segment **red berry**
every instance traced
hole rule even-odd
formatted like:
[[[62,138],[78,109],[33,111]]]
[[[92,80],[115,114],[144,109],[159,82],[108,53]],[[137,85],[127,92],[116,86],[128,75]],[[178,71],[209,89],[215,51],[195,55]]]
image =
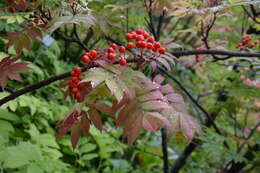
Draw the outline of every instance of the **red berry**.
[[[126,33],[125,38],[128,40],[132,39],[132,34],[130,33]]]
[[[78,77],[74,77],[76,76],[72,77],[71,81],[72,79],[72,82],[76,83],[80,82],[79,81]]]
[[[136,34],[141,35],[143,32],[143,30],[139,29],[137,29],[135,30]]]
[[[118,48],[116,47],[118,46],[114,43],[110,45],[112,46],[111,47],[114,49]]]
[[[91,52],[90,50],[90,54],[94,59],[97,55],[97,54],[96,50],[92,50]]]
[[[156,42],[152,45],[156,48],[160,48],[161,46],[162,45],[158,42]]]
[[[145,30],[143,33],[144,38],[146,39],[150,36],[149,35]]]
[[[9,5],[10,4],[14,3],[15,0],[8,0]]]
[[[162,47],[158,49],[158,52],[161,54],[165,54],[166,51],[164,47],[163,49]]]
[[[134,43],[133,42],[129,42],[128,44],[127,42],[127,48],[130,49],[134,48]]]
[[[14,13],[16,12],[16,9],[13,7],[8,7],[9,12]]]
[[[119,63],[121,66],[125,66],[127,62],[125,59],[120,59]]]
[[[140,44],[141,48],[146,48],[146,42],[142,41],[141,42]]]
[[[73,71],[70,73],[72,77],[78,75]]]
[[[145,38],[141,35],[139,35],[136,37],[136,41],[143,41],[144,39]]]
[[[81,72],[81,68],[80,67],[76,67],[75,69],[74,67],[74,72],[78,74],[82,73]]]
[[[77,100],[81,99],[81,94],[78,92],[74,95]]]
[[[47,25],[43,24],[39,24],[38,26],[42,28],[43,28]]]
[[[78,92],[78,88],[74,87],[76,88],[72,88],[71,92],[73,93],[77,93]]]
[[[130,33],[132,34],[132,39],[136,39],[138,35],[134,32]]]
[[[82,59],[82,60],[84,63],[88,63],[90,60],[89,56],[85,55],[84,55]]]
[[[114,60],[116,56],[114,53],[110,53],[107,55],[107,59],[112,60]]]
[[[89,52],[87,52],[84,54],[90,57],[91,55],[91,53]]]
[[[142,41],[138,41],[137,43],[136,41],[136,46],[137,48],[141,48],[142,46],[141,47]]]
[[[25,3],[27,1],[25,0],[18,0],[22,3]]]
[[[146,46],[147,49],[152,49],[153,48],[153,44],[151,43],[147,43]]]
[[[124,53],[125,51],[125,47],[124,46],[120,46],[119,48],[119,52]]]
[[[152,51],[157,52],[158,49],[153,46]]]
[[[80,83],[78,86],[78,89],[80,89],[84,88],[85,84],[84,83]]]
[[[110,53],[114,53],[114,49],[111,47],[107,49],[107,52]]]
[[[153,43],[155,41],[153,37],[149,37],[147,40],[147,42],[149,42]]]

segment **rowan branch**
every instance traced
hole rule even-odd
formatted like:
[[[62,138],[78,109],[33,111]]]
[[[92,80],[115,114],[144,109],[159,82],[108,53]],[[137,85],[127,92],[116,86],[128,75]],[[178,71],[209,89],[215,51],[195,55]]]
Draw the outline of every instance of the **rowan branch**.
[[[65,78],[70,76],[70,71],[69,71],[49,78],[40,82],[36,83],[24,88],[18,90],[5,97],[1,99],[0,100],[0,106],[22,95],[36,90],[52,83],[59,80],[65,79]],[[133,59],[128,59],[129,64],[130,63],[133,62],[137,62],[140,60],[136,58],[131,58]],[[84,72],[88,70],[89,68],[94,67],[96,67],[93,65],[91,66],[82,68],[82,72]],[[118,64],[118,62],[115,62],[115,64]]]
[[[219,50],[215,50],[209,49],[211,50],[192,50],[176,51],[172,51],[171,54],[178,57],[182,56],[195,55],[206,55],[204,54],[213,55],[226,55],[232,57],[256,57],[260,58],[260,52],[246,52],[230,51]],[[221,58],[220,58],[220,60],[225,60]]]

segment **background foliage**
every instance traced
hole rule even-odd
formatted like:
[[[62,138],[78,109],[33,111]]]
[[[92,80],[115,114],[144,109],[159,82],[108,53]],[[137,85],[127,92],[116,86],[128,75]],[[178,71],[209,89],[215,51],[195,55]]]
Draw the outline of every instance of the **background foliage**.
[[[0,107],[0,172],[28,173],[55,172],[107,172],[120,173],[163,172],[163,153],[161,147],[161,133],[143,132],[134,145],[129,147],[121,137],[123,132],[121,128],[115,129],[114,124],[108,117],[102,116],[106,123],[102,133],[92,125],[90,129],[90,137],[81,137],[77,149],[73,150],[70,143],[70,136],[66,135],[59,140],[55,138],[57,134],[57,122],[63,119],[66,112],[74,105],[74,101],[69,97],[64,101],[64,89],[59,87],[59,83],[54,83],[8,102]],[[86,50],[96,46],[104,47],[108,42],[108,37],[125,42],[124,34],[136,28],[149,28],[147,20],[149,16],[143,7],[142,1],[132,0],[123,0],[119,1],[109,0],[100,1],[96,0],[78,1],[82,6],[81,13],[69,18],[73,13],[69,8],[70,1],[37,0],[27,2],[31,7],[11,13],[6,7],[10,5],[2,0],[0,4],[0,60],[9,55],[14,56],[21,55],[23,62],[30,62],[29,66],[32,70],[21,72],[22,82],[8,80],[8,87],[16,90],[25,86],[39,82],[50,77],[70,70],[80,63],[80,57]],[[244,163],[243,172],[260,172],[259,147],[260,143],[259,122],[260,95],[259,88],[259,58],[230,58],[224,61],[214,61],[210,55],[200,55],[201,61],[197,61],[195,55],[178,57],[177,64],[172,68],[170,73],[179,80],[184,87],[191,93],[198,103],[204,107],[221,130],[221,134],[217,133],[214,128],[202,124],[207,118],[189,98],[185,96],[185,101],[189,107],[189,113],[201,123],[205,134],[196,136],[195,142],[200,143],[187,161],[181,172],[219,172],[225,168],[231,163]],[[164,42],[170,42],[169,51],[192,49],[203,47],[205,43],[201,38],[202,28],[206,29],[215,14],[213,6],[220,10],[219,14],[207,40],[210,48],[220,50],[238,50],[236,46],[244,35],[250,34],[256,42],[259,38],[259,16],[254,20],[248,16],[247,12],[253,7],[259,12],[258,4],[253,1],[245,1],[231,0],[222,2],[193,0],[180,2],[176,1],[158,0],[153,12],[156,25],[163,9],[167,11],[163,21],[160,39]],[[8,33],[22,31],[33,18],[33,10],[37,11],[39,6],[44,10],[53,12],[51,20],[44,27],[37,27],[41,32],[42,37],[30,37],[22,38],[19,43],[20,37],[11,38]],[[170,165],[174,164],[178,157],[189,143],[181,133],[168,140],[167,148]],[[78,23],[77,32],[85,47],[80,46],[77,41],[69,39],[73,27],[72,23]],[[51,35],[54,40],[49,46],[42,41],[45,35]],[[173,85],[177,92],[182,93],[179,87],[167,77],[166,81]],[[15,39],[14,45],[5,49],[5,44]],[[248,52],[260,52],[259,44]],[[153,75],[147,66],[143,71],[149,75]],[[5,91],[0,93],[0,98],[7,96],[9,92]],[[247,151],[251,151],[251,158],[246,155]],[[64,14],[60,17],[58,12],[63,10]]]

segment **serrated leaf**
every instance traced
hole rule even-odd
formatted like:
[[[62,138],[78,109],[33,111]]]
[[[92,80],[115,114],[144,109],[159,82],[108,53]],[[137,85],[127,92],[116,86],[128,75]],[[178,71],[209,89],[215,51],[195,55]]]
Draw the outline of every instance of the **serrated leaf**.
[[[15,114],[8,111],[4,109],[0,109],[0,119],[9,120],[9,121],[18,122],[20,121],[20,118]]]
[[[88,113],[89,114],[89,118],[93,124],[94,124],[97,129],[102,130],[102,121],[99,113],[95,108],[91,107]]]
[[[133,100],[134,101],[132,101],[124,106],[121,110],[116,120],[116,127],[118,127],[126,122],[127,118],[130,118],[128,117],[132,115],[128,115],[130,114],[134,112],[135,112],[135,107],[136,109],[137,102]]]
[[[201,130],[199,126],[193,117],[190,116],[185,114],[179,114],[180,124],[181,129],[186,137],[187,137],[187,138],[190,142],[193,137],[195,133],[195,132],[200,133],[201,133]]]
[[[167,85],[164,85],[160,87],[160,91],[165,94],[171,93],[175,92],[174,91],[171,85],[169,84],[165,84]]]
[[[149,102],[145,102],[141,104],[141,106],[143,109],[150,110],[159,110],[166,109],[170,109],[171,107],[168,103],[161,101],[147,101]]]
[[[19,62],[15,63],[13,62],[17,61],[17,58],[13,58],[7,57],[0,61],[0,75],[1,73],[0,80],[0,88],[1,86],[3,90],[5,88],[7,84],[7,80],[9,79],[16,80],[20,81],[19,71],[29,70],[28,63],[24,62]]]
[[[157,83],[157,84],[161,84],[165,79],[162,75],[159,74],[157,75],[153,78],[153,81]]]
[[[168,62],[166,62],[168,61],[163,58],[159,57],[160,58],[155,59],[159,62],[169,71],[171,70],[171,68]]]
[[[53,23],[52,24],[48,29],[49,32],[52,33],[60,27],[65,24],[84,24],[82,25],[86,28],[90,28],[89,27],[96,24],[96,20],[94,16],[90,14],[89,15],[77,14],[78,15],[70,16],[60,16],[49,23]]]
[[[151,92],[150,92],[138,98],[140,101],[144,101],[155,100],[162,100],[164,97],[160,91],[153,91]]]
[[[89,135],[90,122],[89,119],[88,119],[86,114],[84,114],[83,116],[82,114],[81,123],[81,128],[84,135],[87,136]]]
[[[71,136],[71,140],[72,148],[75,149],[79,139],[80,135],[80,126],[78,123],[76,124],[72,127]]]
[[[155,132],[155,130],[156,132],[158,128],[156,120],[150,117],[151,118],[147,117],[143,117],[142,124],[143,128],[149,131]]]
[[[124,94],[121,88],[118,83],[117,83],[115,79],[106,79],[105,82],[107,86],[111,92],[116,98],[119,103],[123,98]]]

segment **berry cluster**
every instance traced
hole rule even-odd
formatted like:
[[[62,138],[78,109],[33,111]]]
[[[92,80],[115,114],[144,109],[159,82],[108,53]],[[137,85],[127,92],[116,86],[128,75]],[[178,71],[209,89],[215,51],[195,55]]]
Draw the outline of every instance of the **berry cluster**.
[[[257,47],[258,41],[256,41],[252,43],[251,44],[252,40],[252,37],[250,36],[246,36],[242,37],[242,43],[237,44],[236,47],[237,48],[238,48],[242,51],[247,49],[249,48],[253,49],[251,48],[254,48],[256,45]]]
[[[84,88],[84,83],[80,83],[81,79],[82,80],[80,76],[81,72],[81,68],[80,67],[76,67],[71,73],[71,81],[70,79],[68,83],[69,85],[69,89],[70,93],[72,93],[73,94],[75,99],[79,100],[81,99],[81,95],[80,90]]]
[[[27,0],[18,0],[18,4],[15,4],[15,0],[7,0],[9,6],[7,7],[9,12],[14,13],[17,11],[15,10],[19,10],[24,11],[24,7],[25,9],[24,4],[25,4]]]
[[[145,49],[150,50],[154,52],[159,52],[160,54],[164,54],[166,53],[166,49],[162,47],[160,43],[155,41],[155,39],[147,33],[147,32],[140,29],[136,29],[135,31],[130,33],[126,33],[125,38],[128,40],[133,40],[135,41],[135,45],[134,42],[128,42],[126,46],[128,49],[132,49],[136,47],[136,48],[141,49]]]
[[[112,62],[116,60],[116,53],[117,47],[120,54],[119,58],[120,57],[121,59],[119,60],[119,64],[122,66],[124,66],[128,63],[127,62],[121,55],[125,53],[126,50],[124,46],[119,46],[119,47],[114,43],[109,46],[111,47],[108,47],[106,52],[105,54],[105,58],[108,60],[112,61]],[[83,63],[88,63],[92,61],[94,61],[98,59],[102,58],[102,55],[97,54],[97,51],[95,50],[91,50],[90,52],[87,52],[83,55],[82,59]]]

